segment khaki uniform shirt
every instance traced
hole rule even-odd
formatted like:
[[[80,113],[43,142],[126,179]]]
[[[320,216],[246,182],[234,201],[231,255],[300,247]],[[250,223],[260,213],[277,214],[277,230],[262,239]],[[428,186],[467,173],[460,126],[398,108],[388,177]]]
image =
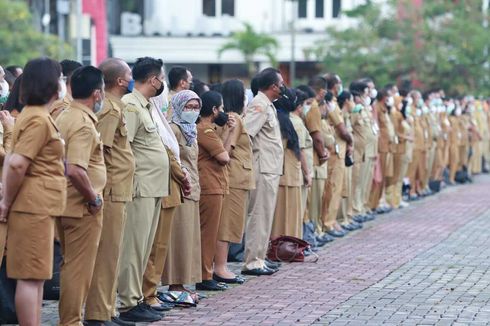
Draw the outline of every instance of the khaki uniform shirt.
[[[284,172],[280,179],[279,184],[280,186],[295,187],[299,187],[303,185],[303,179],[301,169],[301,162],[296,156],[293,150],[287,148],[287,140],[283,139],[282,143],[284,148]]]
[[[378,114],[379,126],[378,150],[381,153],[386,153],[391,151],[391,145],[395,143],[395,132],[390,118],[388,114],[388,110],[384,104],[378,102],[374,105],[376,105]]]
[[[65,141],[66,161],[67,164],[76,165],[86,170],[89,179],[94,190],[98,194],[102,194],[106,183],[106,168],[104,163],[103,148],[99,133],[96,129],[97,119],[96,115],[87,107],[73,100],[70,106],[59,115],[56,122]],[[73,185],[68,179],[66,211],[61,215],[68,217],[76,217],[81,218],[87,211],[86,200]]]
[[[281,175],[283,171],[284,150],[282,144],[282,139],[276,110],[272,103],[265,94],[259,91],[257,95],[248,106],[244,121],[245,127],[252,140],[252,148],[254,157],[254,161],[257,161],[259,170],[257,172],[266,174]]]
[[[189,179],[191,187],[191,194],[183,198],[195,201],[195,202],[199,201],[200,197],[201,190],[199,181],[198,162],[198,157],[199,149],[198,144],[196,139],[189,147],[187,144],[187,142],[179,126],[173,123],[170,124],[170,125],[175,135],[179,145],[180,154],[180,158],[182,166],[186,169],[189,175]]]
[[[450,115],[449,117],[450,125],[449,134],[449,138],[450,146],[454,146],[455,147],[459,146],[461,141],[462,141],[462,134],[460,131],[460,126],[458,117],[454,115]]]
[[[414,150],[426,151],[425,150],[425,137],[423,123],[423,117],[421,116],[416,116],[415,114],[414,119]]]
[[[306,127],[304,122],[298,115],[294,114],[290,114],[290,119],[293,125],[298,136],[300,149],[302,150],[311,176],[313,176],[313,151],[314,153],[313,146],[313,141],[310,135],[309,131]],[[320,127],[319,131],[321,132],[321,118],[320,121]]]
[[[371,129],[366,121],[366,113],[364,108],[361,111],[350,114],[350,123],[352,127],[352,133],[354,140],[354,147],[356,151],[364,154],[368,137],[370,132],[371,134]],[[363,162],[363,157],[360,157],[355,159]]]
[[[330,124],[335,130],[335,140],[336,144],[333,147],[333,151],[330,153],[337,155],[340,159],[344,159],[346,154],[347,143],[341,137],[339,132],[334,128],[344,122],[343,114],[337,104],[335,109],[329,113],[328,118]]]
[[[4,127],[0,122],[0,178],[2,177],[3,165],[5,158],[10,151],[12,146],[13,128],[9,127],[5,128]]]
[[[403,124],[404,120],[403,114],[399,110],[393,109],[390,116],[396,136],[395,137],[394,153],[401,154],[406,153],[406,125]]]
[[[364,119],[366,127],[369,128],[370,132],[367,132],[366,135],[367,136],[366,143],[365,158],[374,159],[378,154],[378,146],[379,128],[377,123],[372,112],[372,108],[369,108],[361,110],[365,112]]]
[[[220,164],[215,158],[218,154],[226,152],[223,143],[216,130],[215,125],[204,122],[200,122],[197,126],[197,137],[199,148],[198,164],[200,185],[201,187],[201,195],[220,194],[227,194],[229,189],[228,180],[228,171],[226,166]]]
[[[13,130],[13,145],[12,152],[28,158],[31,162],[26,172],[24,180],[11,207],[11,211],[54,216],[59,216],[64,212],[66,204],[66,180],[64,174],[64,151],[63,140],[54,121],[44,107],[26,106],[18,117]]]
[[[324,143],[325,148],[327,149],[335,146],[335,132],[331,126],[328,123],[326,119],[321,119],[321,131]],[[318,165],[318,161],[316,161],[314,156],[314,179],[326,179],[328,175],[328,161],[321,165]]]
[[[133,197],[163,197],[169,195],[169,185],[170,171],[168,154],[157,130],[157,127],[151,115],[151,110],[155,110],[151,103],[138,91],[135,89],[132,93],[125,95],[122,100],[125,104],[124,115],[126,119],[128,132],[128,137],[135,160],[136,165],[133,186]]]
[[[104,191],[104,197],[116,202],[126,202],[132,200],[133,177],[135,168],[134,157],[127,137],[128,133],[123,112],[124,105],[121,100],[109,93],[106,93],[103,110],[97,115],[98,119],[97,128],[100,134],[101,140],[104,146],[110,149],[104,152],[104,156],[107,174],[107,182]]]
[[[65,97],[63,99],[59,99],[55,101],[52,105],[50,109],[50,114],[55,121],[60,114],[60,113],[67,109],[70,105],[73,100],[72,96],[71,95],[67,93]]]
[[[322,118],[318,103],[316,100],[314,100],[309,111],[307,112],[304,123],[310,135],[313,133],[320,131],[321,133],[321,122]],[[318,155],[314,149],[313,148],[314,165],[317,166],[319,165],[319,159]]]

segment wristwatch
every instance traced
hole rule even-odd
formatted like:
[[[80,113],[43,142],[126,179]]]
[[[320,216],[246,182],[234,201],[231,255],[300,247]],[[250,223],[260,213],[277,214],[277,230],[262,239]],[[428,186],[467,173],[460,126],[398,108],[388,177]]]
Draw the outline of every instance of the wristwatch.
[[[88,201],[87,204],[88,206],[93,207],[98,207],[102,205],[102,199],[100,195],[97,195],[95,199],[95,200],[92,201]]]

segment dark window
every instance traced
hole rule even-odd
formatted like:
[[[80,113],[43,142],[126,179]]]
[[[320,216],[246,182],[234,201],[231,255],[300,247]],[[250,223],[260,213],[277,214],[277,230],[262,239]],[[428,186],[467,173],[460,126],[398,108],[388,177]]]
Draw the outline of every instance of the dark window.
[[[203,15],[208,16],[215,17],[216,15],[216,0],[203,0]]]
[[[340,15],[342,9],[341,8],[341,0],[333,0],[332,15],[333,18],[338,18]]]
[[[226,14],[230,16],[234,16],[235,14],[235,0],[221,0],[222,2],[222,15],[224,15]]]
[[[323,18],[324,16],[324,0],[316,0],[315,15],[316,18]]]
[[[307,0],[298,0],[298,18],[306,18],[307,16]]]

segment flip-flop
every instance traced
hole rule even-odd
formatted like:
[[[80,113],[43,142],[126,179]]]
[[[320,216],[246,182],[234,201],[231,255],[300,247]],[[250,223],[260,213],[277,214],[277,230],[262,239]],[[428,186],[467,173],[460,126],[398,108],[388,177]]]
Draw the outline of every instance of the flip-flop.
[[[158,292],[157,294],[157,298],[163,302],[171,304],[175,304],[176,301],[179,297],[182,292],[178,291],[169,291],[167,292]]]
[[[191,296],[188,292],[181,292],[180,296],[175,300],[174,304],[177,306],[188,308],[189,307],[196,307],[197,305]]]

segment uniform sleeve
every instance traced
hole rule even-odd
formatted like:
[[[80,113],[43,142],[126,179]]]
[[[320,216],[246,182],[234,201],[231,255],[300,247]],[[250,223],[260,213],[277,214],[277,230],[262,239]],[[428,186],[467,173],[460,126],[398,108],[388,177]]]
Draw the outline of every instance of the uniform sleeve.
[[[98,120],[97,129],[100,134],[101,140],[104,146],[112,148],[115,136],[116,131],[119,124],[120,117],[117,111],[111,109],[109,112],[104,113],[100,116]]]
[[[34,117],[28,121],[24,120],[20,125],[16,125],[15,128],[19,128],[19,132],[13,148],[13,153],[19,154],[32,160],[37,156],[40,151],[47,143],[50,136],[49,128],[48,123],[39,117]]]
[[[165,146],[169,159],[170,170],[172,178],[177,182],[177,183],[182,184],[183,180],[185,177],[185,175],[180,164],[177,160],[173,152],[166,146]]]
[[[231,140],[230,144],[232,148],[235,148],[243,131],[243,122],[239,117],[235,117],[237,118],[237,124],[236,128],[232,131]]]
[[[297,134],[299,143],[299,147],[302,149],[306,148],[306,144],[307,130],[306,128],[301,121],[295,121],[297,122],[293,122],[293,126]]]
[[[136,108],[131,104],[127,104],[124,110],[124,114],[126,121],[126,125],[128,132],[128,136],[129,143],[133,141],[135,137],[140,123],[139,114]]]
[[[328,116],[328,118],[332,125],[335,126],[336,126],[343,122],[342,121],[339,114],[337,110],[333,110],[335,111],[330,112]]]
[[[318,105],[312,105],[311,109],[308,112],[305,119],[305,124],[310,134],[321,130],[321,113],[319,108]]]
[[[205,150],[213,157],[226,151],[221,140],[213,129],[207,128],[199,131],[198,136],[198,142],[201,147]]]
[[[92,153],[93,139],[94,135],[92,130],[89,127],[85,126],[73,133],[73,134],[69,139],[66,148],[66,160],[68,164],[76,165],[86,170],[88,169],[90,158]]]
[[[253,106],[247,108],[247,112],[245,116],[244,121],[245,126],[248,133],[251,137],[255,137],[263,126],[267,120],[267,115],[266,108],[261,106],[257,105]]]

